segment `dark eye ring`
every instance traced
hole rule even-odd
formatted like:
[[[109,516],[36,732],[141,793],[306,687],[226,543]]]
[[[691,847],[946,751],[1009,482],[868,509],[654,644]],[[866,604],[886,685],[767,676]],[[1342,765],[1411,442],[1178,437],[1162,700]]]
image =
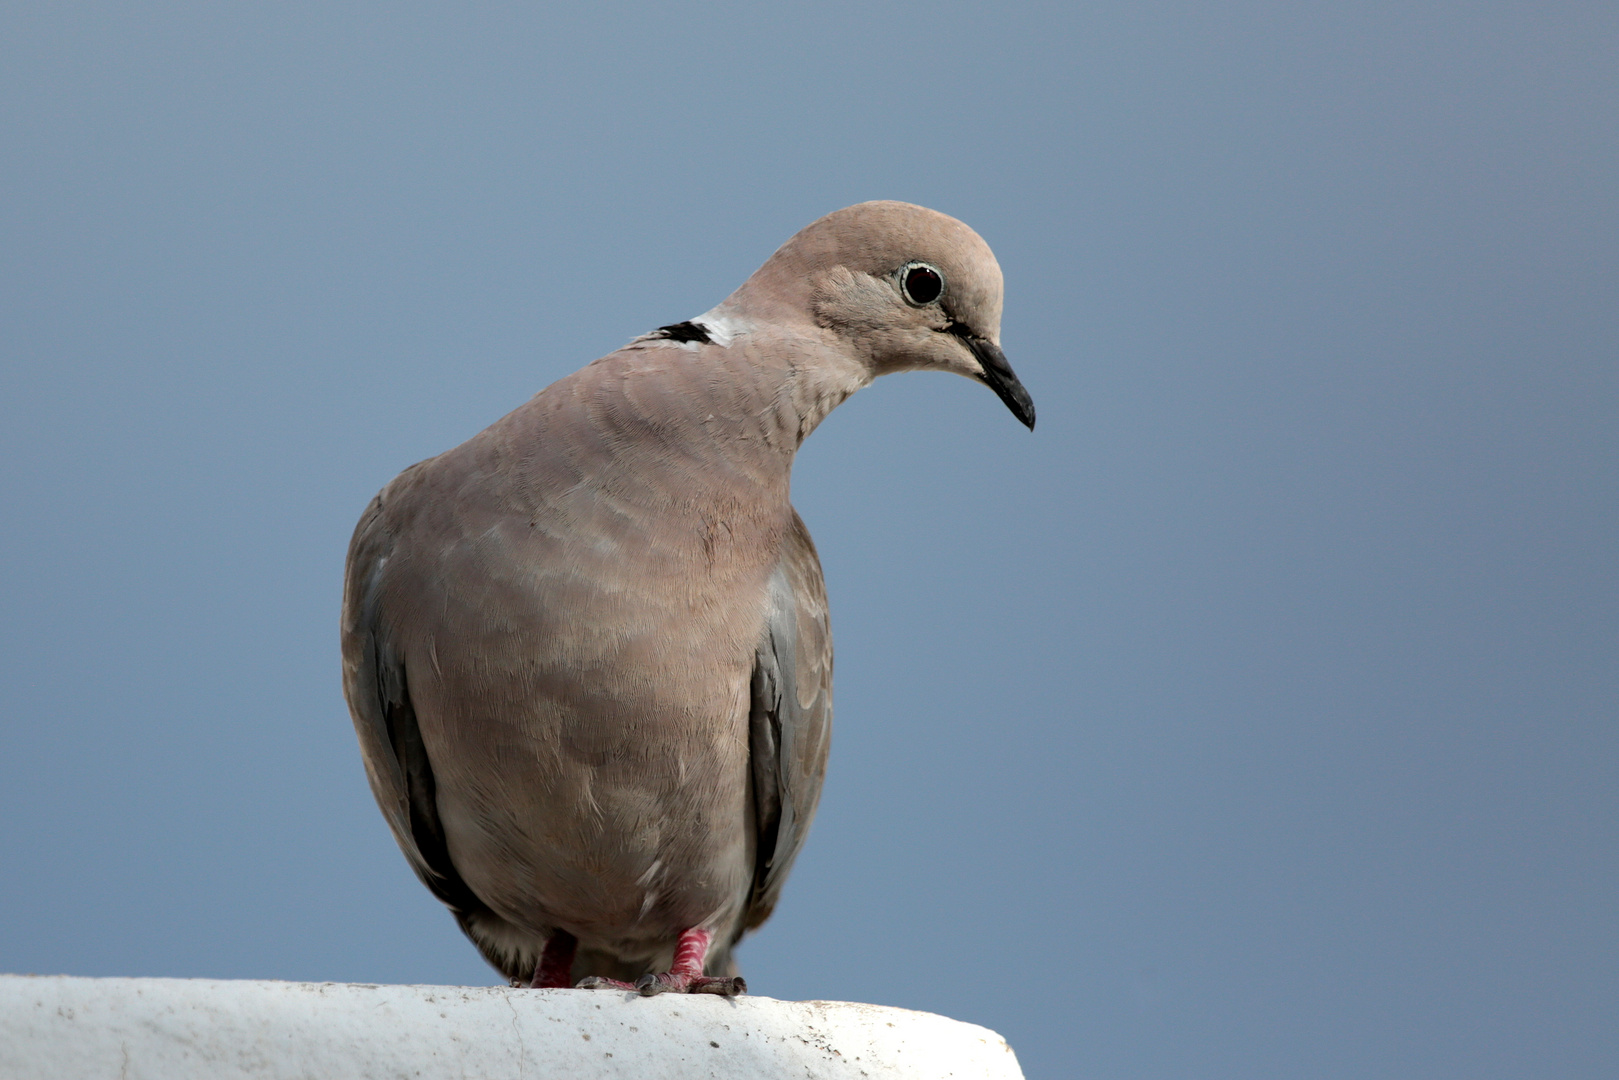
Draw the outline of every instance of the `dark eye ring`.
[[[920,262],[911,262],[901,268],[899,276],[901,290],[907,302],[915,306],[926,306],[938,300],[943,293],[945,285],[942,273],[934,266]]]

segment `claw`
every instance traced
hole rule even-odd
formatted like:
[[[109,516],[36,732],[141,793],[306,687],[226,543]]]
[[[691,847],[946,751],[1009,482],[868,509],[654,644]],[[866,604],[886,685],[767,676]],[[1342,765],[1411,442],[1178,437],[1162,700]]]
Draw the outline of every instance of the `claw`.
[[[694,981],[688,992],[714,994],[731,997],[747,993],[746,981],[740,976],[726,978],[706,976]]]

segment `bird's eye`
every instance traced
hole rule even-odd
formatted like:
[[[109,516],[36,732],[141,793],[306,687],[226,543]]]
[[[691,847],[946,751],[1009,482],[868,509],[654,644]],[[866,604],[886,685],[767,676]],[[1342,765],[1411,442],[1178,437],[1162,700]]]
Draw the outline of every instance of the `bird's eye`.
[[[906,300],[916,306],[925,306],[938,300],[944,289],[944,280],[940,271],[931,265],[920,263],[912,263],[902,268],[900,278],[902,291]]]

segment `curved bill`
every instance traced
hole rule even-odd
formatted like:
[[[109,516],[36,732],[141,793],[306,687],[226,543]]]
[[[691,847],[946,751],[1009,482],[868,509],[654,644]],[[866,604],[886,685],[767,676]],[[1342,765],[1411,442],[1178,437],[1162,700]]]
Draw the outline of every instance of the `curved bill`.
[[[1018,420],[1033,430],[1035,423],[1035,409],[1031,396],[1015,374],[1000,347],[987,339],[965,335],[964,339],[983,369],[982,381],[996,393]]]

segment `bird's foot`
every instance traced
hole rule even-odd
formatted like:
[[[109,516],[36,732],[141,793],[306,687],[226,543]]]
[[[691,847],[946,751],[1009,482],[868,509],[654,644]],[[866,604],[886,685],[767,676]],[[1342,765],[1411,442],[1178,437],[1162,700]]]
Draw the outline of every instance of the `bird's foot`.
[[[613,989],[651,996],[667,992],[716,994],[729,997],[746,993],[746,983],[742,977],[720,977],[683,975],[671,972],[643,975],[634,984],[598,976],[591,976],[579,981],[577,989]]]
[[[740,976],[728,977],[707,976],[703,974],[704,960],[713,939],[712,932],[694,927],[682,933],[677,946],[674,962],[669,972],[643,975],[633,984],[598,976],[591,976],[581,980],[576,986],[583,989],[614,989],[635,992],[643,996],[652,996],[666,992],[718,994],[728,997],[746,993],[746,983]]]
[[[731,997],[746,993],[746,983],[742,977],[714,977],[701,975],[691,976],[672,972],[643,975],[636,983],[634,989],[643,996],[652,996],[667,992],[716,994]]]

